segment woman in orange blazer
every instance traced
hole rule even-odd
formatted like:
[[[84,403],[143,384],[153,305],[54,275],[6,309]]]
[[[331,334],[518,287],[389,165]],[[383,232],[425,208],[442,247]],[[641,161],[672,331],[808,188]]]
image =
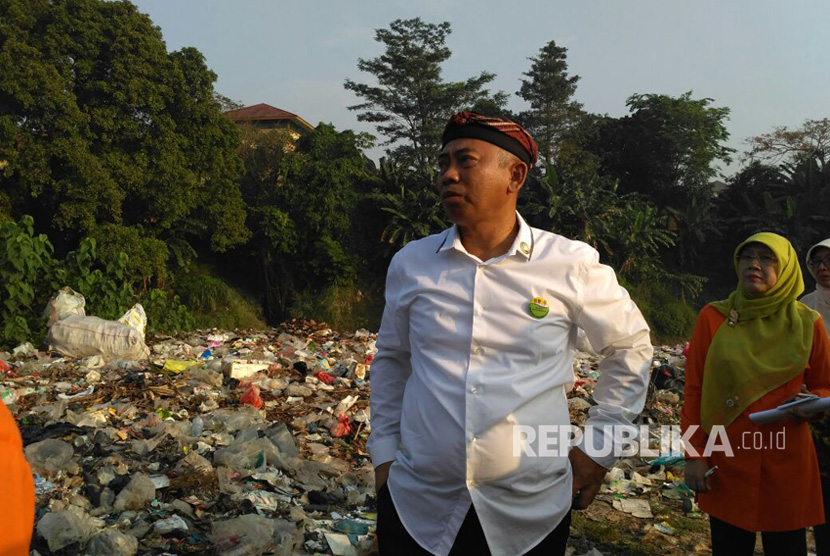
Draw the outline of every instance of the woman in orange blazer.
[[[702,309],[693,332],[688,353],[682,424],[686,446],[686,482],[697,494],[699,505],[710,517],[713,556],[753,555],[757,532],[761,532],[765,555],[807,555],[805,528],[824,521],[818,463],[807,422],[791,417],[770,424],[756,425],[748,418],[751,413],[774,408],[806,390],[821,396],[830,396],[830,347],[825,328],[817,313],[796,300],[805,288],[794,247],[784,237],[770,233],[758,233],[737,246],[734,263],[739,285],[727,300],[711,303]]]

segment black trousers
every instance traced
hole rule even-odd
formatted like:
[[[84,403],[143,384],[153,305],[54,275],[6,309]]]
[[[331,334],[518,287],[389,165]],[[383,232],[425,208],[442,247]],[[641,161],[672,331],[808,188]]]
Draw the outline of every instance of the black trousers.
[[[825,516],[825,523],[814,527],[814,536],[817,556],[830,556],[830,479],[822,478],[821,484]]]
[[[408,533],[400,520],[387,486],[385,484],[378,493],[378,509],[377,532],[380,556],[430,556],[431,553],[421,547]],[[489,556],[490,552],[480,522],[472,505],[451,548],[450,556]],[[534,548],[527,552],[525,556],[560,556],[564,555],[569,534],[571,515],[570,510],[560,524]]]
[[[745,530],[710,516],[710,521],[713,556],[753,556],[756,542],[756,532]],[[794,531],[778,532],[761,532],[765,556],[806,556],[807,552],[806,535],[806,529],[802,528]]]

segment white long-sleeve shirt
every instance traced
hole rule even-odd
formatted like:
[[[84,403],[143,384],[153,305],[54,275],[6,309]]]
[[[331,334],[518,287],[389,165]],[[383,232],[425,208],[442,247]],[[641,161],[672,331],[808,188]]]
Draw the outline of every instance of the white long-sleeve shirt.
[[[387,275],[386,302],[371,377],[371,432],[368,445],[375,466],[394,460],[387,484],[404,527],[421,546],[439,556],[448,554],[472,502],[493,555],[519,556],[534,547],[558,525],[571,506],[571,468],[566,455],[535,457],[514,450],[516,426],[569,425],[566,393],[573,385],[572,363],[578,327],[584,330],[591,344],[604,355],[587,426],[626,426],[643,408],[652,353],[647,324],[610,267],[599,264],[598,253],[588,245],[528,226],[519,215],[520,230],[511,248],[502,256],[484,262],[465,251],[456,228],[410,243],[393,258]],[[534,297],[546,298],[550,312],[543,318],[532,317],[527,306]],[[593,458],[606,468],[614,465],[614,454]],[[605,439],[596,434],[594,444],[603,444]]]
[[[812,292],[803,296],[800,301],[812,309],[816,310],[821,316],[825,325],[828,330],[828,334],[830,334],[830,289],[825,288],[818,284],[816,284],[816,289]]]

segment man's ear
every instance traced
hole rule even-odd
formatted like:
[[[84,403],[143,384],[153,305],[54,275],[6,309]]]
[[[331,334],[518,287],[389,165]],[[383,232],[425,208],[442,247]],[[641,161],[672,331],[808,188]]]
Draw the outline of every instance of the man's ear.
[[[528,174],[529,168],[527,164],[517,159],[510,166],[510,181],[508,187],[509,193],[517,193],[525,183]]]

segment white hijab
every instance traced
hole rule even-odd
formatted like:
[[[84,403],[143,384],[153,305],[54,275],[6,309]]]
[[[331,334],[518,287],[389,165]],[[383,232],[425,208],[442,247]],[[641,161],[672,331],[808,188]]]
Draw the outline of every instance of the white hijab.
[[[802,297],[800,301],[809,307],[817,311],[821,316],[828,331],[828,336],[830,336],[830,289],[821,286],[816,283],[816,289],[812,292]],[[806,261],[810,260],[813,252],[816,248],[823,247],[830,249],[830,237],[816,244],[809,249],[806,256]]]

